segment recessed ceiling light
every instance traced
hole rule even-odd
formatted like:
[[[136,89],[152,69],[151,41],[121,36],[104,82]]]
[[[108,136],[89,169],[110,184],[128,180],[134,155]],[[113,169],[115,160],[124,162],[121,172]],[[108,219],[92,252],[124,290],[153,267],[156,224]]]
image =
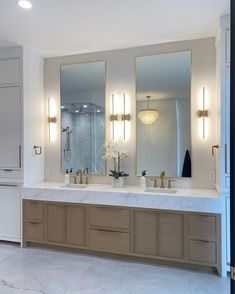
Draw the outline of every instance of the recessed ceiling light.
[[[100,113],[102,111],[98,109],[97,112],[98,113]]]
[[[79,113],[79,110],[74,111],[77,113]]]
[[[62,109],[66,108],[62,105],[61,108]]]
[[[87,105],[83,105],[84,108],[87,108]]]
[[[28,9],[32,8],[32,3],[28,0],[19,0],[18,3],[18,4],[21,8]]]

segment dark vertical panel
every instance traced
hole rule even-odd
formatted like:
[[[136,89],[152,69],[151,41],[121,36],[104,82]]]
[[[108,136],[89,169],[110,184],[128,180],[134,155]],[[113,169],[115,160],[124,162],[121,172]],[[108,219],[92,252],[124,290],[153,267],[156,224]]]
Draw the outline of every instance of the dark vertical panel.
[[[235,89],[235,74],[234,76],[235,67],[234,69],[235,63],[235,33],[234,29],[235,21],[234,19],[235,15],[235,5],[234,0],[231,0],[231,72],[230,105],[230,142],[230,168],[231,174],[230,172],[231,180],[230,190],[231,212],[231,220],[230,218],[231,224],[231,266],[235,269],[235,163],[235,107],[234,99]],[[231,294],[235,294],[235,282],[231,277]]]

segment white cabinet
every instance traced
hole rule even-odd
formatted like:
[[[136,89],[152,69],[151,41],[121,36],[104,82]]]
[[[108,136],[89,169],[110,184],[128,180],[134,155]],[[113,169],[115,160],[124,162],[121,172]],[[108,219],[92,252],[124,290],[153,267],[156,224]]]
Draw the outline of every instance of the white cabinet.
[[[18,58],[8,58],[6,59],[0,59],[0,85],[19,85],[20,83],[20,59]]]
[[[0,184],[0,240],[12,241],[21,242],[21,204],[20,187],[12,185],[4,185]]]
[[[38,155],[34,153],[34,146],[40,146],[44,152],[43,139],[44,119],[43,88],[43,59],[37,55],[26,49],[21,47],[13,48],[1,48],[0,51],[0,240],[6,240],[10,241],[21,242],[21,197],[20,192],[21,184],[34,182],[43,180],[44,174],[44,157],[43,153]]]
[[[12,87],[0,87],[0,139],[0,168],[21,168],[21,100],[20,87],[16,86]]]
[[[19,57],[15,58],[11,58],[7,57],[5,58],[1,57],[0,60],[0,139],[0,169],[21,169],[21,145],[22,123],[22,116],[21,93],[21,78],[20,80],[21,72],[21,60]]]

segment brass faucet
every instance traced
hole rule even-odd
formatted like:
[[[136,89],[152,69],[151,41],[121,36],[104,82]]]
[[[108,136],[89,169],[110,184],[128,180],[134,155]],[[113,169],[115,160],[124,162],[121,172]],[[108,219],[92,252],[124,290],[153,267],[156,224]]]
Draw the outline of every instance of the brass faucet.
[[[73,184],[77,184],[77,175],[75,174],[70,174],[70,183],[72,178],[73,178]]]
[[[160,175],[160,181],[161,179],[160,188],[165,188],[164,183],[165,171],[162,171]]]
[[[154,182],[153,187],[153,188],[157,188],[157,179],[156,178],[152,178],[154,179],[150,179]]]
[[[78,177],[79,175],[79,184],[83,184],[83,171],[82,170],[78,170],[76,173]]]

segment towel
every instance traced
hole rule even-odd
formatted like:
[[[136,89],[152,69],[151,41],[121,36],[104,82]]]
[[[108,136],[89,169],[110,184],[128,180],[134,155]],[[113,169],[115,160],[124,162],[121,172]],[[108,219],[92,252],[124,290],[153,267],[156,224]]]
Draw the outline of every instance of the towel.
[[[190,150],[186,150],[185,156],[184,158],[184,162],[182,172],[182,177],[191,177],[191,159],[189,151]]]

